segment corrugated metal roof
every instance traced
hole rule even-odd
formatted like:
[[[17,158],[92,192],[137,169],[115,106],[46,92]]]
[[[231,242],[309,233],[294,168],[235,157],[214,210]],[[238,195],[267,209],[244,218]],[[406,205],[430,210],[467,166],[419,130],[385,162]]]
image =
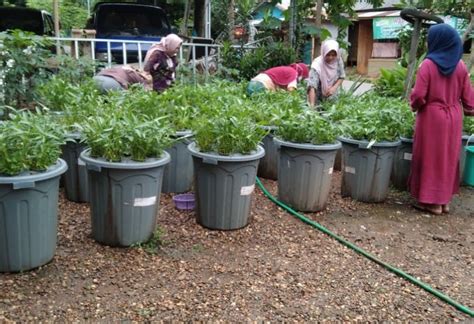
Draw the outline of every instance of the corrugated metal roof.
[[[395,10],[397,11],[373,11],[369,12],[357,13],[357,18],[360,19],[368,19],[376,17],[399,17],[400,15],[400,10]]]

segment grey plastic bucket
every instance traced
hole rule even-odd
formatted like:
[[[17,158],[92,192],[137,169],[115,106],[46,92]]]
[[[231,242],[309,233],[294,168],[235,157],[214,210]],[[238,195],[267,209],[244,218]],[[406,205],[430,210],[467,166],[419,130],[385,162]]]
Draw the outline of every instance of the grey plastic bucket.
[[[182,132],[176,132],[175,138],[186,137],[174,143],[172,147],[166,150],[170,155],[171,159],[170,163],[165,166],[162,190],[163,193],[181,193],[189,191],[191,189],[193,178],[193,163],[191,154],[187,148],[190,142],[187,138],[192,136],[192,131],[184,131]]]
[[[232,230],[242,228],[248,224],[251,204],[251,195],[255,187],[255,180],[260,158],[264,156],[265,150],[260,146],[258,146],[256,152],[248,155],[242,155],[224,156],[216,154],[199,152],[195,143],[191,143],[188,147],[193,157],[195,184],[195,190],[197,206],[197,219],[198,223],[205,227],[212,229],[225,230]]]
[[[90,157],[90,148],[81,153],[80,158],[85,162],[88,171],[91,209],[92,233],[93,238],[100,243],[112,246],[128,246],[147,241],[152,235],[155,229],[163,176],[164,167],[170,160],[170,155],[166,152],[158,159],[150,159],[144,162],[127,161],[121,162],[108,162],[102,159]]]
[[[343,197],[351,197],[356,200],[364,202],[381,202],[385,200],[388,194],[390,179],[395,153],[397,148],[401,143],[400,141],[392,142],[378,142],[369,147],[369,142],[354,140],[346,138],[338,138],[342,143],[342,164],[344,168],[342,171],[342,176],[341,193]]]
[[[405,192],[408,188],[408,180],[411,168],[411,164],[413,147],[413,139],[409,138],[405,138],[401,137],[401,145],[397,147],[395,155],[393,164],[393,168],[391,176],[391,181],[394,187]]]
[[[341,143],[337,141],[331,144],[319,145],[293,143],[274,138],[276,144],[280,149],[279,157],[280,161],[278,175],[278,196],[281,201],[295,209],[301,211],[315,212],[325,209],[330,190],[334,164],[337,151],[341,148]]]
[[[63,175],[66,198],[71,201],[78,202],[89,202],[89,187],[88,183],[87,170],[83,161],[79,159],[80,153],[86,148],[85,144],[80,142],[80,134],[75,133],[73,134],[69,134],[69,138],[73,141],[69,141],[64,145],[62,147],[62,158],[68,163],[68,171]]]
[[[56,249],[57,237],[58,209],[59,183],[60,175],[67,170],[67,163],[60,158],[57,163],[44,172],[8,177],[0,176],[0,272],[15,272],[29,270],[45,264],[52,260]]]
[[[277,180],[278,176],[278,166],[279,160],[278,153],[278,149],[274,141],[274,132],[278,127],[263,127],[270,131],[263,139],[263,147],[265,151],[265,155],[261,158],[258,169],[258,176],[264,178],[273,180]]]

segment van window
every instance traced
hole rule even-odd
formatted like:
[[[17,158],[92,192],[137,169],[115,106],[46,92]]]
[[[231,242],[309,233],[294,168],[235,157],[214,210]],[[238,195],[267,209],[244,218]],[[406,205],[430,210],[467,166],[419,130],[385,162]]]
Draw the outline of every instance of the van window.
[[[164,13],[160,10],[148,10],[146,11],[141,7],[126,6],[122,7],[113,7],[113,8],[104,6],[99,9],[97,23],[98,21],[97,31],[101,34],[108,34],[112,33],[116,35],[122,35],[137,34],[143,36],[160,36],[168,33],[169,26],[168,25]]]
[[[4,31],[10,29],[19,29],[32,32],[41,36],[44,32],[44,27],[41,13],[40,11],[26,10],[9,10],[9,8],[4,9],[0,9],[0,31]]]

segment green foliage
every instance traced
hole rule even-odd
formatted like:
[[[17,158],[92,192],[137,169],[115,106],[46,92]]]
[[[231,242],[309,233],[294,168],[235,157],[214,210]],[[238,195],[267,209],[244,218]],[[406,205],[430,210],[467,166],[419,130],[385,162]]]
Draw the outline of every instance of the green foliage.
[[[469,117],[465,116],[463,122],[463,131],[467,134],[472,135],[470,134],[474,134],[474,119],[473,117]]]
[[[259,93],[253,94],[250,99],[252,100],[254,108],[251,113],[254,119],[259,125],[266,126],[279,126],[281,122],[303,111],[306,105],[305,96],[296,91],[290,92],[282,91],[270,92],[267,91]]]
[[[101,105],[97,107],[96,113],[88,118],[80,124],[76,125],[83,135],[87,144],[91,149],[91,156],[96,157],[102,157],[109,161],[120,161],[124,158],[129,158],[135,161],[144,161],[148,158],[157,158],[161,156],[164,149],[170,147],[172,142],[171,136],[174,135],[174,131],[169,124],[165,116],[157,117],[141,113],[149,109],[140,105],[145,101],[139,98],[151,92],[144,92],[135,91],[120,93],[111,93]]]
[[[261,72],[272,67],[284,65],[288,65],[295,62],[297,58],[295,50],[283,43],[277,42],[273,43],[265,44],[263,46],[251,49],[240,47],[232,47],[229,43],[225,43],[222,52],[222,65],[227,69],[235,71],[236,70],[240,71],[239,79],[249,80]]]
[[[157,254],[161,246],[165,244],[163,237],[165,233],[159,226],[153,233],[151,238],[146,242],[144,243],[139,243],[132,246],[137,247],[143,249],[146,253],[151,254]]]
[[[336,138],[336,132],[331,122],[324,118],[317,112],[313,110],[308,110],[301,113],[290,115],[290,118],[283,120],[276,133],[279,138],[280,136],[283,140],[298,143],[308,143],[316,145],[325,144],[331,144],[335,142]]]
[[[344,112],[345,116],[339,122],[342,135],[353,139],[360,140],[376,141],[376,142],[397,140],[402,135],[411,138],[410,134],[405,134],[413,128],[414,117],[407,102],[396,98],[382,97],[375,93],[371,93],[353,99]]]
[[[48,39],[33,35],[32,33],[16,30],[9,33],[0,33],[0,90],[0,106],[5,105],[11,106],[19,108],[26,107],[30,107],[33,101],[37,99],[37,87],[42,81],[48,77],[46,60],[51,54],[49,49],[52,44]]]
[[[58,117],[62,125],[64,125],[69,132],[76,132],[76,124],[79,124],[88,117],[94,115],[99,107],[101,107],[105,98],[101,95],[96,85],[92,79],[87,80],[80,84],[69,83],[57,75],[55,75],[39,87],[40,101],[44,106],[51,107],[52,111],[62,112]]]
[[[96,71],[103,65],[98,61],[94,61],[90,58],[86,56],[79,57],[77,59],[71,56],[67,55],[58,55],[54,57],[54,61],[57,66],[57,73],[58,77],[70,83],[77,84],[81,84],[90,80],[94,76]]]
[[[87,8],[80,4],[79,1],[71,0],[62,0],[59,5],[61,29],[68,32],[73,28],[83,28],[85,27],[88,16]],[[49,0],[27,0],[29,7],[45,10],[53,14],[53,2]]]
[[[248,154],[255,150],[258,144],[267,132],[254,121],[253,113],[256,108],[256,104],[244,96],[244,90],[241,86],[231,85],[225,82],[220,82],[205,86],[197,89],[195,98],[199,102],[195,103],[199,113],[195,120],[192,128],[195,135],[195,139],[198,147],[202,152],[214,152],[222,155],[241,154]]]
[[[0,174],[4,174],[12,176],[27,171],[41,171],[45,170],[57,161],[61,153],[60,146],[65,143],[65,130],[57,124],[51,116],[40,111],[32,112],[26,111],[10,113],[10,119],[0,124]]]
[[[402,98],[404,94],[404,85],[407,74],[407,68],[400,66],[393,69],[387,69],[381,68],[380,71],[381,75],[379,77],[375,82],[375,86],[374,91],[382,96]]]

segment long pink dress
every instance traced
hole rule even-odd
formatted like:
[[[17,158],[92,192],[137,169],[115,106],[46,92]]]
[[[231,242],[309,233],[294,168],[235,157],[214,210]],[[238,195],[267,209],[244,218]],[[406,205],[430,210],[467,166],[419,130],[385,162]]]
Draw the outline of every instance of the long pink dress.
[[[436,64],[427,58],[422,63],[418,72],[415,86],[411,95],[411,105],[413,110],[417,112],[411,170],[409,181],[410,192],[415,199],[422,203],[444,205],[450,202],[453,194],[459,193],[459,160],[461,145],[463,110],[466,115],[474,115],[474,94],[465,64],[460,60],[455,70],[450,76],[444,76],[439,72]]]

